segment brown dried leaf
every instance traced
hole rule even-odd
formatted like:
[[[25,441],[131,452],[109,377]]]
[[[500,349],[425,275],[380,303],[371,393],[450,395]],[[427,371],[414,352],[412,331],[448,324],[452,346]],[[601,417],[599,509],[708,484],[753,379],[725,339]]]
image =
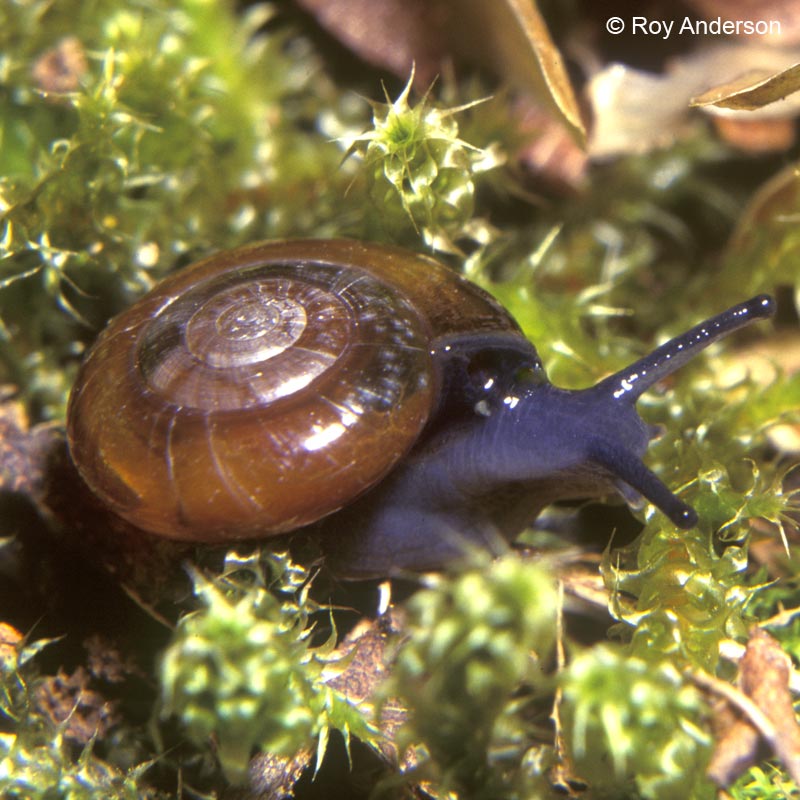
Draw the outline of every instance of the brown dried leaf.
[[[357,704],[371,699],[376,688],[386,675],[386,655],[387,635],[392,629],[392,622],[380,618],[377,620],[365,619],[358,623],[337,648],[334,662],[347,659],[345,669],[327,682],[331,686]]]
[[[372,702],[377,688],[386,678],[388,669],[387,652],[389,637],[397,634],[402,623],[397,611],[393,608],[376,620],[365,619],[352,630],[337,649],[337,654],[342,658],[349,658],[346,668],[338,675],[330,680],[328,684],[342,692],[352,703]],[[398,755],[394,742],[396,731],[405,720],[407,711],[396,703],[390,701],[383,704],[380,723],[385,742],[381,745],[381,753],[390,763],[397,763]]]
[[[587,134],[573,89],[558,49],[553,42],[546,25],[539,11],[536,3],[529,0],[506,0],[509,8],[526,36],[548,90],[549,96],[554,103],[561,117],[581,145],[585,145]]]
[[[35,685],[34,700],[36,707],[56,725],[61,726],[65,737],[78,744],[85,745],[94,740],[104,738],[121,721],[115,704],[90,687],[91,678],[87,670],[79,666],[71,675],[60,670],[57,675],[44,677]]]
[[[791,670],[791,660],[775,639],[762,629],[757,628],[752,631],[740,668],[742,689],[764,712],[775,727],[775,736],[769,739],[770,746],[783,763],[795,782],[800,783],[800,727],[795,716],[789,685]]]
[[[720,700],[714,707],[714,727],[716,743],[712,757],[707,768],[707,776],[719,787],[727,787],[751,766],[759,760],[761,737],[756,727],[748,720],[738,716],[727,702]]]
[[[112,684],[120,684],[133,676],[145,679],[145,673],[134,662],[130,654],[124,654],[120,648],[100,634],[93,634],[83,641],[84,646],[87,652],[87,668],[93,678]]]
[[[453,46],[456,52],[488,67],[510,84],[532,90],[537,98],[552,105],[561,121],[580,145],[585,146],[587,134],[578,103],[558,49],[552,39],[536,3],[531,0],[504,0],[500,2],[487,3],[482,0],[457,0],[460,12],[456,20],[456,36]]]
[[[790,689],[791,661],[778,642],[762,629],[754,627],[739,666],[739,678],[740,692],[727,685],[712,679],[705,681],[705,685],[723,695],[731,705],[717,715],[717,723],[721,730],[708,770],[708,776],[720,786],[728,786],[747,768],[758,761],[761,741],[765,742],[784,765],[795,782],[800,782],[800,728],[795,717]]]
[[[520,97],[514,105],[514,113],[521,144],[516,153],[516,159],[536,182],[535,188],[542,184],[546,187],[560,193],[573,192],[581,189],[586,180],[588,159],[585,149],[577,144],[575,140],[549,109],[537,103],[531,95],[527,94]]]
[[[349,48],[368,62],[389,69],[400,78],[407,78],[416,65],[415,84],[426,89],[451,59],[484,66],[507,83],[533,92],[537,99],[550,105],[577,142],[585,145],[586,133],[578,103],[559,52],[534,0],[505,0],[489,3],[479,0],[298,0],[301,6],[314,15],[318,22]]]
[[[800,89],[800,64],[795,64],[776,73],[770,74],[762,70],[751,71],[732,80],[714,87],[691,99],[690,105],[698,107],[709,106],[739,110],[755,110],[784,98]]]
[[[55,46],[41,55],[35,62],[32,69],[32,78],[41,91],[50,95],[57,95],[76,91],[79,87],[81,78],[88,72],[88,60],[82,44],[78,38],[73,36],[68,36],[59,41]]]
[[[398,632],[401,621],[398,611],[391,609],[377,619],[364,619],[349,633],[332,654],[331,664],[343,663],[345,668],[334,673],[326,682],[356,705],[372,703],[377,688],[385,679],[387,671],[387,647],[390,637]],[[269,754],[259,754],[252,759],[249,770],[251,785],[247,791],[229,795],[231,800],[281,800],[292,797],[295,783],[307,769],[313,767],[315,753],[309,749],[302,749],[291,758],[279,757]],[[393,702],[384,703],[380,722],[384,738],[379,754],[384,763],[397,769],[398,755],[394,739],[397,728],[405,721],[406,710]],[[407,768],[413,764],[403,762],[402,767]]]
[[[23,404],[14,400],[6,400],[0,403],[0,491],[22,495],[38,506],[41,501],[50,450],[63,438],[63,433],[57,426],[48,424],[38,425],[31,429]],[[10,393],[10,389],[0,386],[0,393]]]
[[[549,778],[552,785],[558,794],[571,798],[580,796],[588,786],[584,780],[576,774],[564,732],[561,716],[561,706],[563,699],[563,690],[559,686],[556,690],[550,717],[553,723],[554,731],[554,739],[555,761],[549,772]],[[564,595],[567,588],[563,580],[559,580],[559,607],[557,621],[556,661],[558,673],[562,675],[566,665],[566,653],[564,643]]]
[[[447,4],[437,0],[342,0],[298,0],[299,5],[314,16],[318,23],[361,58],[374,65],[386,68],[402,79],[408,78],[414,64],[417,85],[426,89],[441,71],[449,49],[448,22],[450,14]]]
[[[259,754],[253,758],[249,766],[250,786],[246,789],[238,789],[225,795],[226,800],[287,800],[294,797],[294,786],[306,770],[312,766],[315,753],[310,749],[302,749],[291,758],[267,754]]]
[[[590,157],[597,158],[644,152],[668,144],[681,135],[690,120],[690,100],[707,92],[710,86],[721,86],[729,84],[747,71],[758,70],[761,76],[773,76],[800,64],[800,48],[783,49],[750,42],[737,43],[701,48],[692,53],[673,60],[664,74],[654,74],[634,69],[622,64],[610,64],[594,75],[586,86],[593,112],[594,122],[589,147]],[[790,119],[800,113],[800,94],[794,94],[789,99],[744,111],[712,104],[698,107],[706,114],[751,122],[759,120]]]

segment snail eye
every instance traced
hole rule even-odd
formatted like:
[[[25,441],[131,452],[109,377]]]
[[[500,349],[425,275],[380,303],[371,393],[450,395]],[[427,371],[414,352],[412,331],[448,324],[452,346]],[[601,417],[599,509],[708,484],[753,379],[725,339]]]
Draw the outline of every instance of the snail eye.
[[[532,360],[530,353],[521,354],[516,352],[498,348],[490,349],[475,354],[468,367],[469,380],[474,392],[480,399],[489,400],[494,397],[503,397],[511,391],[524,387],[536,386],[546,382],[546,376],[538,359]]]

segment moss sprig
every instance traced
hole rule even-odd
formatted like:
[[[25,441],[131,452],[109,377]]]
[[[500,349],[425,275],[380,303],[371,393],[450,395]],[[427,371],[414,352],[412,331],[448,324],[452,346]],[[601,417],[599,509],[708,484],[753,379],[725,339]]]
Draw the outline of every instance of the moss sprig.
[[[32,737],[23,732],[12,734],[0,734],[0,793],[8,800],[50,800],[55,797],[61,800],[144,800],[158,797],[156,793],[143,785],[142,778],[152,764],[146,763],[124,773],[94,755],[91,745],[87,745],[76,760],[71,760],[61,730],[56,729],[49,740],[40,735]]]
[[[645,510],[646,527],[633,547],[607,552],[603,568],[612,596],[612,611],[632,637],[633,652],[642,656],[654,650],[714,671],[718,663],[720,642],[731,637],[742,640],[753,619],[750,605],[761,586],[748,575],[748,549],[752,520],[763,519],[773,523],[776,540],[787,542],[786,525],[793,525],[792,514],[797,508],[797,492],[785,489],[788,466],[758,458],[767,430],[778,421],[795,419],[794,378],[777,380],[785,391],[774,391],[772,386],[762,389],[750,379],[726,388],[720,385],[712,369],[689,376],[674,389],[675,396],[649,397],[646,410],[647,420],[664,425],[671,431],[649,448],[651,463],[672,483],[683,488],[684,497],[697,509],[701,524],[689,531],[678,531],[650,505]]]
[[[439,784],[473,798],[498,796],[526,777],[521,775],[523,758],[529,745],[519,703],[512,701],[513,692],[525,683],[541,684],[543,668],[555,642],[558,596],[555,584],[545,567],[523,562],[511,553],[495,561],[479,558],[477,564],[459,573],[436,579],[414,596],[408,605],[408,637],[399,651],[386,694],[399,700],[408,708],[409,720],[399,734],[400,746],[421,745],[430,756],[423,769],[436,776]]]
[[[314,646],[308,616],[319,609],[308,597],[308,572],[291,563],[285,555],[270,556],[267,563],[232,555],[228,562],[233,571],[213,581],[195,571],[191,572],[199,608],[182,618],[162,659],[160,674],[162,718],[174,714],[181,720],[190,739],[199,747],[207,747],[213,736],[217,757],[227,778],[234,783],[246,782],[249,761],[255,750],[279,757],[291,757],[317,743],[318,763],[324,754],[331,729],[341,730],[347,741],[352,734],[369,743],[376,735],[365,714],[324,681],[336,672],[335,631],[325,644]]]
[[[463,238],[485,243],[492,238],[490,225],[474,216],[476,179],[479,174],[499,166],[506,160],[498,147],[480,148],[461,139],[455,116],[473,104],[451,108],[439,108],[428,93],[412,106],[409,100],[414,76],[413,70],[408,82],[394,102],[387,96],[386,103],[372,102],[373,128],[355,138],[352,150],[363,156],[371,200],[380,215],[386,233],[398,239],[411,227],[418,232],[427,248],[454,253],[459,253],[458,241]]]
[[[680,797],[713,798],[716,790],[705,780],[704,769],[710,755],[711,737],[705,730],[706,707],[699,691],[687,683],[669,660],[656,657],[642,658],[610,645],[600,645],[575,657],[562,677],[563,699],[562,711],[568,732],[568,740],[578,773],[587,778],[600,796],[625,796],[625,786],[630,791],[635,787],[641,797],[652,800]]]
[[[6,625],[2,625],[3,642],[0,646],[0,715],[13,722],[13,732],[0,733],[0,796],[12,800],[142,800],[158,797],[157,793],[147,787],[144,778],[153,762],[146,762],[124,771],[96,756],[92,740],[76,754],[66,734],[70,718],[57,723],[39,708],[34,698],[42,681],[34,662],[36,656],[53,643],[52,639],[29,640],[19,636]]]
[[[762,766],[754,766],[743,775],[728,791],[730,797],[734,800],[787,800],[800,797],[800,788],[785,773],[778,765],[767,763]]]

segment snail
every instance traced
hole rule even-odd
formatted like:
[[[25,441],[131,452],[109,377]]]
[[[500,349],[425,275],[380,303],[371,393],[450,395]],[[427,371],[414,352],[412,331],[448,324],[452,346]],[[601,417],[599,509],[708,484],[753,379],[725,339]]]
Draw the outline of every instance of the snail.
[[[220,253],[175,273],[108,325],[84,360],[69,401],[67,427],[70,454],[84,481],[107,506],[140,529],[175,539],[214,543],[271,536],[301,529],[317,532],[325,555],[341,575],[358,578],[441,567],[475,546],[497,551],[498,543],[512,541],[553,500],[601,496],[619,489],[624,497],[644,496],[680,528],[694,527],[698,517],[641,460],[656,431],[638,416],[635,403],[641,394],[713,342],[739,328],[774,313],[774,300],[763,294],[707,320],[591,388],[578,391],[560,389],[548,382],[536,350],[510,315],[486,293],[432,258],[390,247],[344,240],[299,240],[262,243]]]

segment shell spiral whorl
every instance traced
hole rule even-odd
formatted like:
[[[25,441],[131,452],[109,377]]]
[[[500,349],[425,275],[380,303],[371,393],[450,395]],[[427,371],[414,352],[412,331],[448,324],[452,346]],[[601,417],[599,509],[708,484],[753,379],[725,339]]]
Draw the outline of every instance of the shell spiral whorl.
[[[144,329],[139,347],[138,366],[148,387],[175,405],[210,411],[229,411],[260,407],[297,394],[332,369],[337,369],[336,382],[341,383],[369,358],[369,349],[381,348],[385,361],[378,375],[364,373],[361,380],[377,379],[382,385],[371,386],[371,403],[395,405],[405,390],[402,380],[419,365],[419,350],[425,351],[420,325],[410,304],[368,275],[355,276],[347,267],[318,264],[290,265],[270,264],[267,270],[257,267],[226,274],[199,284],[160,311]]]

